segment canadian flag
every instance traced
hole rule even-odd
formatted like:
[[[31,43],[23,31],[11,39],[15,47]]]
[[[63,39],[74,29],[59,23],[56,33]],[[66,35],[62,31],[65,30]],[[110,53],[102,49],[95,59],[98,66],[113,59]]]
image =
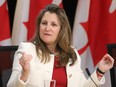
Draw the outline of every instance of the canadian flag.
[[[116,43],[116,0],[78,0],[78,4],[77,6],[75,18],[73,30],[72,42],[73,46],[77,49],[82,59],[82,67],[84,70],[87,66],[90,69],[91,73],[93,72],[98,63],[101,59],[107,52],[107,44],[109,44]],[[111,87],[110,75],[108,71],[105,75],[106,79],[106,81],[103,87]]]
[[[28,41],[29,40],[33,37],[35,30],[35,24],[36,18],[41,9],[42,9],[47,5],[52,3],[55,4],[63,6],[62,5],[62,0],[17,0],[17,4],[15,14],[13,27],[12,36],[12,41],[13,45],[17,45],[21,43],[20,42],[24,41]]]
[[[0,0],[0,46],[11,45],[10,31],[9,17],[7,4],[6,0]]]

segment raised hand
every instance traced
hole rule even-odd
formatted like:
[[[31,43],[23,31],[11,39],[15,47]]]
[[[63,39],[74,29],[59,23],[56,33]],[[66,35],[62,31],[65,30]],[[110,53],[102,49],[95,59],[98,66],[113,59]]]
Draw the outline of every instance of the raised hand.
[[[22,73],[20,79],[24,81],[26,81],[29,75],[30,69],[30,63],[29,62],[31,61],[32,57],[31,55],[24,53],[22,53],[22,57],[20,58],[19,62],[22,67]]]
[[[107,55],[104,55],[101,61],[99,62],[98,67],[102,72],[105,72],[112,68],[114,64],[114,60],[109,54],[105,54]]]

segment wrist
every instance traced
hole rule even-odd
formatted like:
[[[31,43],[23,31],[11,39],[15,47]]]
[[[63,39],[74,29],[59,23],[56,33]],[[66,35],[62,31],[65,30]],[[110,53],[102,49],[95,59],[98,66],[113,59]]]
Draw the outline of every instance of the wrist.
[[[97,76],[99,77],[103,77],[104,74],[102,74],[97,71],[96,72]]]
[[[26,82],[29,76],[29,74],[22,72],[21,75],[20,79],[24,81],[25,82]]]
[[[103,75],[104,74],[106,73],[104,72],[98,68],[97,67],[97,71],[98,73]]]

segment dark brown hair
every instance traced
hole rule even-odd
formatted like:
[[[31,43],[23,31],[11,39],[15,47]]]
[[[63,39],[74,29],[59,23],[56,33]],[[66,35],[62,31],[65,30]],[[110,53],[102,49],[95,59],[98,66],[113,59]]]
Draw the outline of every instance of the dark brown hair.
[[[51,5],[46,6],[40,13],[37,18],[36,28],[36,32],[33,40],[31,40],[35,43],[36,47],[36,50],[38,55],[41,59],[42,60],[40,61],[45,63],[50,61],[50,52],[48,48],[45,43],[41,40],[39,33],[40,24],[43,17],[45,13],[46,12],[55,13],[60,21],[61,27],[61,29],[57,38],[56,51],[57,49],[59,60],[58,59],[59,63],[59,66],[66,66],[69,61],[70,58],[72,61],[71,65],[73,65],[77,59],[77,58],[76,54],[74,50],[71,46],[71,31],[69,22],[65,12],[64,9],[63,9],[58,6],[54,4],[49,4]],[[41,54],[41,58],[40,56]]]

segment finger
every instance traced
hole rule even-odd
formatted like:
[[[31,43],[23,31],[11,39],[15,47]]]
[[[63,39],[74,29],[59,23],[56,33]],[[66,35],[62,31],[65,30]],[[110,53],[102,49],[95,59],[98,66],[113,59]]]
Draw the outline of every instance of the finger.
[[[107,56],[107,60],[111,62],[114,62],[113,56],[112,58],[109,54],[105,55]]]
[[[30,58],[32,58],[32,55],[28,54],[27,54],[24,52],[23,51],[21,59]]]
[[[21,53],[23,57],[26,53],[25,52],[21,52]]]
[[[27,61],[31,61],[32,57],[31,55],[26,55],[22,56],[19,60],[20,63],[22,64],[26,62]]]
[[[108,54],[107,54],[104,59],[105,59],[106,64],[107,64],[112,67],[114,63],[114,59]]]
[[[104,57],[104,60],[108,60],[109,59],[113,61],[115,60],[108,54],[107,53]]]
[[[25,60],[21,59],[23,60],[19,60],[19,63],[23,66],[25,66],[27,63],[28,65],[31,60],[31,58],[25,58]]]
[[[19,61],[25,61],[33,59],[30,57],[24,57],[26,58],[20,58]]]

